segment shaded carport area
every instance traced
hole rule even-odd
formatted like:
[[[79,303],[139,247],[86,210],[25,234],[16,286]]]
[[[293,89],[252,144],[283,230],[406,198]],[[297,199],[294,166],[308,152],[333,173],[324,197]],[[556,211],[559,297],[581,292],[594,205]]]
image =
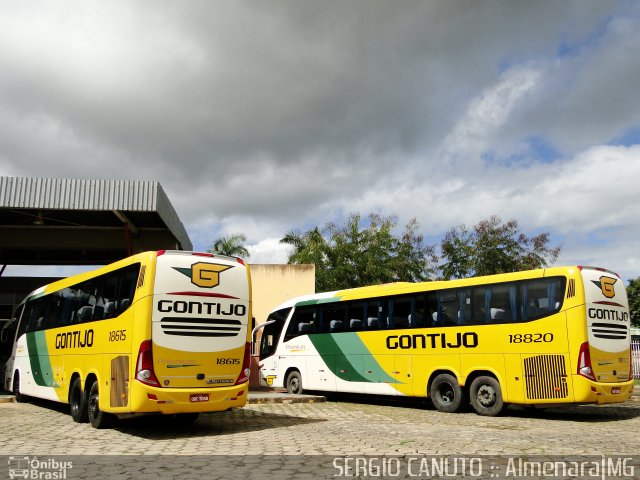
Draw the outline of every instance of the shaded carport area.
[[[27,294],[40,279],[18,281],[18,277],[3,277],[7,265],[104,265],[142,251],[167,249],[192,250],[192,245],[184,227],[161,185],[155,181],[136,181],[0,177],[0,320],[8,318],[11,312],[7,312],[9,298],[13,304],[16,299]]]

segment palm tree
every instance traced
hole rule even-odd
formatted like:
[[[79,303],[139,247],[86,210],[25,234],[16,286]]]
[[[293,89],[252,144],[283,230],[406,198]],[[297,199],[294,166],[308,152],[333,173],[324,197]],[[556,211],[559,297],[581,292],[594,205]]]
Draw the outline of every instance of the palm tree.
[[[247,239],[246,234],[241,233],[229,235],[228,237],[221,237],[215,240],[212,247],[207,251],[210,253],[215,253],[228,256],[241,257],[245,257],[249,256],[249,252],[243,244]]]

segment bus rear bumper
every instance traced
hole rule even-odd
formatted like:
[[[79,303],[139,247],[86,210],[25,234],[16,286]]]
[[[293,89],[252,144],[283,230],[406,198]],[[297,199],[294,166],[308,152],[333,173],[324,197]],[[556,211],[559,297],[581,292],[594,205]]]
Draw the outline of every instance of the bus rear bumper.
[[[249,382],[237,386],[196,389],[166,388],[158,388],[140,385],[136,385],[137,392],[132,396],[131,413],[157,413],[168,414],[224,411],[232,408],[243,407],[247,402]]]
[[[576,403],[593,403],[600,404],[619,403],[627,401],[633,393],[634,383],[633,379],[626,382],[607,383],[593,382],[579,375],[573,375],[574,394]]]

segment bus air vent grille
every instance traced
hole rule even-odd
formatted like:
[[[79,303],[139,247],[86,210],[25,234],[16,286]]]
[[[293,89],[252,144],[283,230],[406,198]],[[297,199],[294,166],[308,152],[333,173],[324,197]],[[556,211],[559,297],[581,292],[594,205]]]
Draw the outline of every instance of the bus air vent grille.
[[[612,339],[616,339],[627,340],[628,336],[628,328],[626,325],[622,325],[605,323],[593,323],[591,327],[593,335],[597,338]]]
[[[237,320],[202,318],[176,317],[164,317],[161,321],[162,332],[167,335],[208,337],[233,337],[239,335],[241,328],[241,322]]]
[[[524,359],[524,368],[527,398],[530,399],[558,399],[567,398],[568,394],[566,367],[565,357],[562,355],[540,355]]]
[[[571,298],[575,296],[576,294],[576,284],[575,279],[571,278],[568,282],[567,293],[566,298]]]

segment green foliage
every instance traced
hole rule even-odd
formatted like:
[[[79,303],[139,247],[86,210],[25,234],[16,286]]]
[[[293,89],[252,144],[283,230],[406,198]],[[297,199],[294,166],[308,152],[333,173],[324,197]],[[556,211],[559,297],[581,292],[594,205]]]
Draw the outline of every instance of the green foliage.
[[[452,228],[445,236],[441,244],[442,259],[446,261],[441,267],[443,279],[461,278],[511,272],[545,267],[554,262],[560,254],[561,247],[548,247],[550,238],[548,233],[543,233],[533,237],[528,237],[520,231],[517,220],[510,220],[503,224],[499,216],[493,216],[481,221],[470,230],[464,225]]]
[[[393,231],[397,224],[397,218],[392,216],[387,217],[375,214],[369,214],[369,227],[360,226],[361,216],[353,213],[342,227],[331,222],[320,229],[317,227],[304,233],[292,232],[286,234],[281,241],[294,247],[288,261],[295,264],[312,263],[316,265],[316,291],[328,291],[396,281],[418,281],[425,280],[434,273],[432,265],[436,262],[434,246],[424,245],[424,236],[417,234],[418,223],[414,218],[406,225],[400,236],[394,235]]]
[[[234,234],[227,237],[221,237],[215,240],[212,247],[207,252],[229,256],[240,257],[246,257],[250,254],[244,245],[247,239],[246,235],[242,233]]]
[[[629,307],[631,319],[632,326],[640,327],[640,277],[637,278],[630,280],[627,288],[627,292],[629,303]]]

